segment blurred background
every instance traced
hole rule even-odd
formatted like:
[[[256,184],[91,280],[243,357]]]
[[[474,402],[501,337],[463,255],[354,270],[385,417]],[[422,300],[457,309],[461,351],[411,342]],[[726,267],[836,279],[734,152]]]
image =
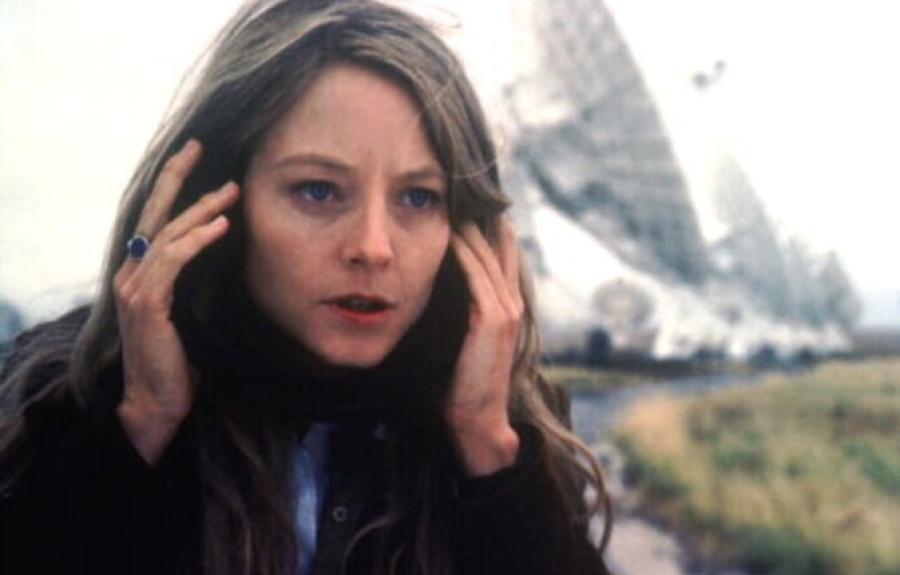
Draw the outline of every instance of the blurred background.
[[[892,251],[900,242],[900,180],[895,139],[900,129],[900,77],[895,73],[900,5],[876,0],[776,2],[624,0],[394,0],[429,19],[462,57],[491,119],[521,241],[535,275],[549,377],[573,390],[575,426],[603,462],[618,509],[610,560],[617,573],[900,573],[900,281]],[[190,66],[240,2],[0,0],[0,346],[23,328],[91,298],[119,195]]]

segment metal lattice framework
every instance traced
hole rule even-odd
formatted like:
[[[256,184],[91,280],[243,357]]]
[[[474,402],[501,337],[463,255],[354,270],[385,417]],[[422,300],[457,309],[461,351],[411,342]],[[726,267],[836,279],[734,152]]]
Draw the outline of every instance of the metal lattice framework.
[[[548,199],[604,241],[614,235],[613,247],[639,243],[643,249],[620,249],[620,256],[637,266],[668,269],[684,282],[701,283],[708,272],[704,246],[684,180],[663,125],[636,64],[606,6],[599,0],[538,0],[536,24],[545,53],[544,78],[555,85],[555,92],[573,112],[567,120],[522,135],[517,153],[541,185]]]

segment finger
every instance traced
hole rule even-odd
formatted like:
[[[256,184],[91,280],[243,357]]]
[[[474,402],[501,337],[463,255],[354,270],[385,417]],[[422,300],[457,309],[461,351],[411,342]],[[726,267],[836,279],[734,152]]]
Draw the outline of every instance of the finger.
[[[239,188],[234,182],[228,182],[217,190],[206,195],[177,218],[164,227],[151,243],[151,251],[140,259],[127,257],[113,281],[123,285],[140,265],[151,257],[151,252],[170,241],[177,239],[195,227],[209,222],[235,202],[238,197]]]
[[[239,186],[233,182],[228,182],[218,189],[206,194],[172,221],[165,225],[154,239],[154,243],[161,245],[176,240],[198,226],[210,222],[234,203],[238,199]]]
[[[196,139],[190,139],[181,150],[167,160],[156,180],[142,212],[137,227],[137,231],[151,238],[165,225],[175,200],[179,193],[187,176],[196,165],[201,156],[201,144]]]
[[[117,289],[121,289],[133,274],[141,261],[127,255],[121,266],[116,273],[113,280],[113,286]]]
[[[196,227],[178,239],[159,247],[152,258],[148,258],[132,277],[125,291],[140,299],[143,305],[149,306],[154,310],[168,312],[175,281],[184,266],[207,247],[222,237],[227,231],[229,223],[225,215],[220,215],[211,221]]]
[[[461,235],[478,259],[487,275],[497,298],[508,312],[513,315],[517,314],[517,308],[509,290],[508,284],[496,252],[475,224],[467,223],[461,227]]]
[[[499,232],[499,245],[500,263],[505,276],[507,285],[511,294],[519,309],[523,306],[520,283],[520,256],[517,235],[511,222],[506,216],[498,216]]]
[[[124,292],[127,296],[127,291],[124,291],[127,286],[132,283],[132,279],[136,271],[140,266],[142,261],[146,258],[149,253],[145,253],[143,257],[139,258],[132,257],[130,254],[129,243],[132,241],[129,239],[125,247],[125,257],[120,267],[114,276],[113,281],[113,287],[118,297],[122,296]]]
[[[476,254],[461,235],[454,234],[450,241],[455,252],[461,268],[466,278],[470,294],[475,305],[481,312],[486,313],[502,305],[498,300],[494,289],[483,265]]]

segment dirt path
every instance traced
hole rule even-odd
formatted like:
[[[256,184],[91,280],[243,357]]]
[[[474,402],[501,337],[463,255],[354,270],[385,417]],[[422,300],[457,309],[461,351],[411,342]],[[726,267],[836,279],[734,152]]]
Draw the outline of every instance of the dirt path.
[[[681,566],[683,561],[683,552],[670,535],[650,525],[644,520],[627,517],[616,521],[607,557],[609,568],[617,575],[686,575]]]
[[[622,480],[624,464],[623,456],[611,443],[598,443],[593,445],[593,451],[604,468],[607,487],[614,502],[614,527],[606,556],[609,568],[617,575],[689,575],[684,566],[688,557],[674,535],[654,525],[646,519],[636,514],[636,498],[634,493],[624,485]],[[602,526],[598,520],[593,526],[597,537]]]
[[[707,379],[675,384],[656,384],[607,392],[580,394],[573,396],[572,413],[575,431],[589,444],[603,467],[607,486],[614,503],[614,525],[609,548],[606,555],[610,569],[616,575],[746,575],[741,572],[713,573],[690,570],[687,566],[697,564],[679,542],[677,535],[664,529],[638,514],[636,493],[623,482],[625,462],[623,455],[610,441],[611,431],[620,416],[633,402],[663,389],[677,393],[696,394],[731,386],[752,384],[753,380],[732,379]],[[599,537],[602,526],[598,520],[593,527],[595,537]]]

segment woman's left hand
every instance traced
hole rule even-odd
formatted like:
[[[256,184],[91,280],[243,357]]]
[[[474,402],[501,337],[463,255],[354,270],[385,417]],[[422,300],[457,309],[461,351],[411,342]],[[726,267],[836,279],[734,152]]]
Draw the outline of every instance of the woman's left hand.
[[[518,453],[520,439],[509,423],[508,406],[515,356],[519,338],[524,305],[519,282],[519,254],[514,230],[505,217],[499,217],[499,244],[493,247],[474,224],[468,222],[451,238],[452,246],[467,280],[470,294],[469,328],[464,340],[456,366],[445,416],[463,465],[470,476],[488,475],[513,464]]]

